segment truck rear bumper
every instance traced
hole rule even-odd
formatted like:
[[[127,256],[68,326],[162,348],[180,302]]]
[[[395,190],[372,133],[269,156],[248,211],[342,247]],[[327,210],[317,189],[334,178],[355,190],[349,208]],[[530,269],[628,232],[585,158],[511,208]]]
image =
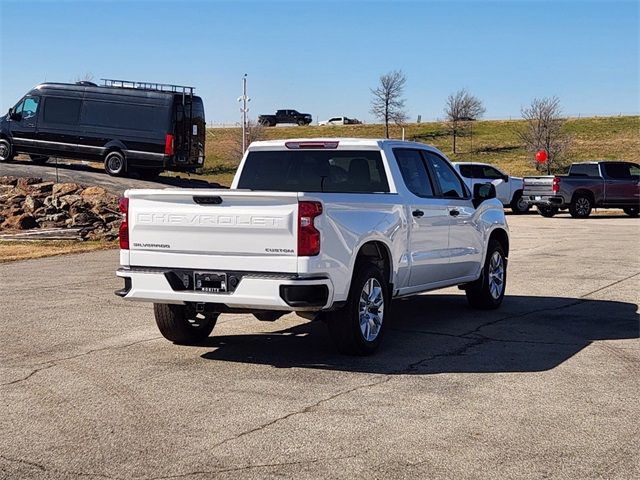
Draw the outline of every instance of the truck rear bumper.
[[[530,205],[537,205],[555,207],[563,207],[565,203],[563,197],[558,195],[526,195],[525,197]]]
[[[232,293],[213,293],[183,289],[176,289],[176,285],[171,284],[167,275],[171,270],[155,269],[132,269],[122,268],[115,272],[117,276],[123,278],[125,283],[124,288],[114,292],[126,300],[159,303],[179,304],[194,303],[215,304],[226,307],[225,309],[254,310],[309,311],[317,311],[330,308],[333,301],[333,284],[328,278],[299,278],[292,276],[252,273],[244,274]]]

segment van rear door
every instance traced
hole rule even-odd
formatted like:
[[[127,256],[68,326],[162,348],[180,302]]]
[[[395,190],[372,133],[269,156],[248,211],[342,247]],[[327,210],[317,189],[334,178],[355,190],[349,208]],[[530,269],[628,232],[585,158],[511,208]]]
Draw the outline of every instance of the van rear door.
[[[176,95],[174,99],[175,120],[174,137],[174,165],[177,167],[189,167],[193,168],[202,166],[204,164],[206,128],[205,115],[203,103],[201,97],[186,95]]]

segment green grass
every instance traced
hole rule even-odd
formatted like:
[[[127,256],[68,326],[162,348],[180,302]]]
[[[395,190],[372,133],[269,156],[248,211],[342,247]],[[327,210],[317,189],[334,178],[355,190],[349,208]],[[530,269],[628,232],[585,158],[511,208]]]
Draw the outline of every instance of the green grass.
[[[440,149],[453,161],[474,161],[492,163],[512,175],[531,175],[537,173],[531,156],[522,148],[514,132],[521,124],[520,120],[507,121],[478,121],[473,124],[473,136],[468,135],[458,139],[458,154],[452,154],[452,138],[446,134],[444,124],[437,122],[405,125],[405,138],[430,144]],[[640,115],[612,117],[574,118],[567,121],[565,129],[573,138],[572,146],[567,157],[566,162],[587,160],[618,159],[640,162]],[[241,136],[239,127],[222,129],[207,129],[206,162],[201,178],[229,186],[240,159],[234,151]],[[385,126],[377,124],[370,125],[286,127],[264,128],[264,140],[291,138],[330,137],[383,138]],[[401,138],[401,127],[393,126],[390,133],[393,138]]]

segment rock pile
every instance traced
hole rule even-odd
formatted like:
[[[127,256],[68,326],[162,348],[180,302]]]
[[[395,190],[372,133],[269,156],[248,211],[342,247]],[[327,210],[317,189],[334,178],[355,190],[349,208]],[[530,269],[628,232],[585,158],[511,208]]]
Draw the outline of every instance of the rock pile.
[[[121,217],[118,208],[118,197],[108,192],[104,188],[94,186],[84,187],[75,183],[65,183],[43,182],[41,178],[2,176],[0,180],[0,231],[27,230],[41,228],[77,228],[81,238],[93,240],[98,239],[112,240],[117,238]]]

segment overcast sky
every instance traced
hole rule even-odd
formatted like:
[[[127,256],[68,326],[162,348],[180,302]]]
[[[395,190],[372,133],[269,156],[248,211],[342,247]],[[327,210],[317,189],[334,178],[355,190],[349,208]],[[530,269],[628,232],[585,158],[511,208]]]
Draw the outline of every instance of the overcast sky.
[[[312,114],[316,120],[344,114],[369,121],[370,88],[375,86],[381,73],[400,68],[407,74],[406,101],[412,120],[420,114],[424,120],[441,117],[446,95],[464,86],[485,101],[487,118],[518,117],[521,107],[537,96],[559,95],[564,111],[570,115],[636,113],[640,110],[638,67],[639,57],[638,2],[518,2],[363,2],[243,2],[195,2],[53,1],[43,2],[0,0],[0,108],[4,112],[34,85],[45,80],[67,82],[90,71],[96,81],[103,77],[193,85],[204,100],[208,122],[231,123],[238,121],[242,74],[248,73],[251,117],[291,107]]]

